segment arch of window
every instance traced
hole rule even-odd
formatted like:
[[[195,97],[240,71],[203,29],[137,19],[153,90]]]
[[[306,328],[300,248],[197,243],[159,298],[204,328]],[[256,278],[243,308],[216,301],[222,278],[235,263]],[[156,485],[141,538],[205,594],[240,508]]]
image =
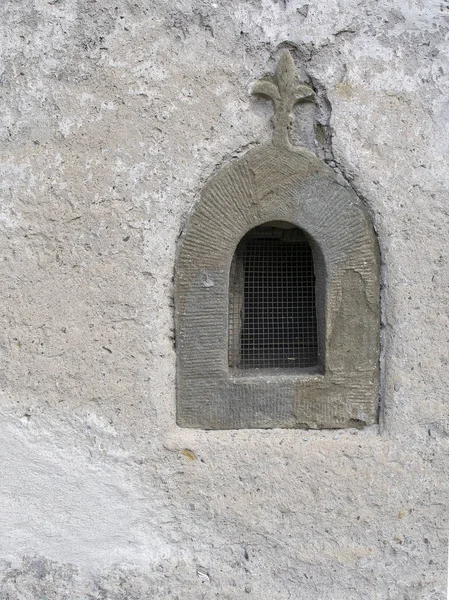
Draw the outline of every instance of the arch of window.
[[[356,194],[338,178],[330,168],[306,150],[285,151],[270,144],[251,149],[246,155],[215,174],[205,186],[180,240],[175,276],[175,312],[177,371],[177,422],[179,426],[209,429],[269,428],[341,428],[376,423],[378,415],[380,302],[378,244],[371,222]],[[306,264],[301,272],[295,267],[301,260]],[[300,308],[312,309],[306,315]]]

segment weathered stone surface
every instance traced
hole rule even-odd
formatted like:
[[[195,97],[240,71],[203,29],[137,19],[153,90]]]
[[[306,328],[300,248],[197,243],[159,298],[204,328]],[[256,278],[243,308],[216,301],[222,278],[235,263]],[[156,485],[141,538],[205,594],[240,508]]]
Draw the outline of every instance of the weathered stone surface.
[[[336,428],[376,424],[378,415],[379,341],[379,255],[376,237],[359,200],[349,186],[343,186],[332,170],[307,150],[290,148],[278,125],[272,143],[255,148],[214,176],[204,189],[183,237],[176,265],[175,302],[178,369],[177,384],[177,421],[180,426],[210,429],[268,428]],[[309,236],[314,254],[318,307],[319,374],[296,370],[281,374],[261,370],[256,374],[228,369],[228,306],[230,265],[238,244],[247,232],[261,224],[274,221],[284,221],[297,226]],[[281,138],[281,146],[276,145],[276,138]]]
[[[1,293],[2,339],[0,346],[1,419],[0,596],[9,600],[64,599],[224,598],[426,600],[444,597],[446,575],[449,430],[447,385],[449,122],[448,10],[445,2],[271,1],[190,2],[22,1],[4,0],[1,4]],[[319,145],[314,150],[347,178],[371,215],[379,238],[383,268],[383,352],[381,425],[363,430],[302,432],[298,430],[202,432],[175,427],[175,352],[173,346],[173,269],[178,235],[207,180],[222,165],[272,137],[267,125],[271,107],[246,93],[251,83],[275,65],[281,44],[297,45],[296,60],[316,90]],[[298,119],[294,137],[312,149],[313,134]],[[185,448],[195,453],[196,461],[180,454]]]

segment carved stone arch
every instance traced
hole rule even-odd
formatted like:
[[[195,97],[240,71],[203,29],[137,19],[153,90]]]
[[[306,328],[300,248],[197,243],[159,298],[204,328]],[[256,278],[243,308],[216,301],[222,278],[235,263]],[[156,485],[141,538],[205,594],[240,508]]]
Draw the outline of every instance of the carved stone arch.
[[[337,428],[376,423],[378,408],[379,347],[379,258],[377,242],[372,226],[356,195],[328,166],[309,151],[282,144],[271,143],[254,149],[216,174],[205,187],[181,240],[176,263],[175,296],[177,360],[177,421],[180,426],[210,429],[248,428]],[[229,369],[227,356],[229,271],[236,247],[245,234],[258,225],[273,221],[286,221],[305,231],[313,242],[316,276],[317,317],[323,357],[319,372],[297,369],[275,372],[262,369],[251,373]]]

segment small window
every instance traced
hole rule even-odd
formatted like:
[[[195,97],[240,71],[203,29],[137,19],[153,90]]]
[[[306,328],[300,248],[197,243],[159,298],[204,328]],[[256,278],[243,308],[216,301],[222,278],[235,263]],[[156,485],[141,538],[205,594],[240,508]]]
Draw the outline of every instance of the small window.
[[[274,101],[273,141],[255,147],[214,174],[206,183],[181,237],[175,269],[175,316],[177,363],[177,423],[182,427],[210,429],[273,428],[338,428],[368,425],[378,422],[380,335],[379,250],[376,235],[362,202],[340,176],[308,149],[293,146],[289,134],[294,104],[314,98],[314,92],[300,81],[288,50],[281,55],[275,74],[262,77],[252,90]]]
[[[255,228],[245,235],[238,246],[231,265],[229,295],[229,340],[228,351],[229,367],[241,369],[265,369],[276,368],[285,369],[314,367],[318,364],[318,343],[315,292],[315,279],[312,249],[304,233],[296,226],[285,223],[269,223]]]

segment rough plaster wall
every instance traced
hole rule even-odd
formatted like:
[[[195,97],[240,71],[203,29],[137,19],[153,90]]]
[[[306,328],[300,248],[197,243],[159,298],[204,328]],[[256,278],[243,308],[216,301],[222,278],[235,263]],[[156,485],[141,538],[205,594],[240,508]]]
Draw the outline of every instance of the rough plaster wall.
[[[449,435],[447,373],[448,305],[449,6],[447,1],[278,0],[213,2],[149,0],[4,0],[1,4],[1,305],[2,323],[1,360],[0,597],[5,600],[58,599],[212,599],[269,598],[274,600],[443,599],[447,529]],[[172,278],[177,237],[207,177],[220,165],[252,144],[269,140],[269,105],[248,96],[248,85],[273,65],[279,46],[288,41],[297,46],[296,60],[330,100],[334,161],[366,203],[378,231],[384,264],[384,389],[380,429],[334,432],[271,431],[207,432],[177,429],[175,422]]]

